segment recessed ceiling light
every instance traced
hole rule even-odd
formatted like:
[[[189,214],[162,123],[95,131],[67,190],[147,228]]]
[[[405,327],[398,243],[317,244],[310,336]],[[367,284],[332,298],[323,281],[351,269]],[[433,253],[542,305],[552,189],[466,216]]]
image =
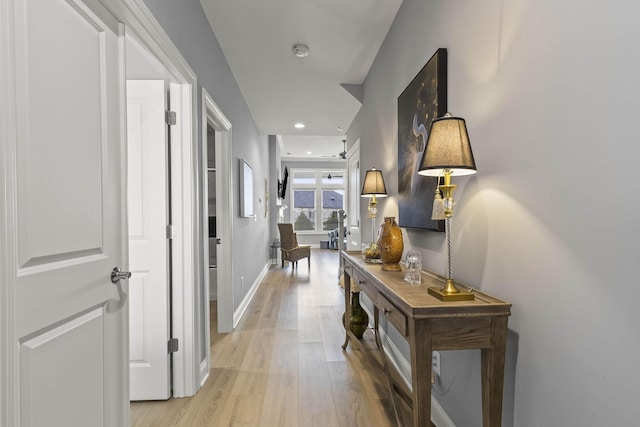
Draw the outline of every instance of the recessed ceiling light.
[[[307,155],[311,155],[312,153],[312,151],[307,151],[307,153],[306,151]]]
[[[298,123],[294,124],[294,126],[296,129],[301,129],[305,127],[305,124],[303,123]]]
[[[338,126],[337,129],[337,131],[342,132],[343,132],[343,128],[340,126]]]
[[[292,49],[293,53],[296,57],[303,58],[309,55],[309,49],[307,45],[299,43],[293,45]]]

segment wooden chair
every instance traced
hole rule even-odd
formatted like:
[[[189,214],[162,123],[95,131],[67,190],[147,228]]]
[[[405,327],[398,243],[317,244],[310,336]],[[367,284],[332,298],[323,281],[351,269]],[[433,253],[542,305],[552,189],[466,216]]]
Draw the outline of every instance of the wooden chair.
[[[304,245],[302,246],[298,245],[296,234],[293,230],[293,227],[291,223],[280,223],[278,225],[281,242],[281,250],[282,268],[284,268],[285,261],[290,261],[293,267],[297,269],[297,261],[304,258],[308,258],[308,265],[310,269],[310,245]]]

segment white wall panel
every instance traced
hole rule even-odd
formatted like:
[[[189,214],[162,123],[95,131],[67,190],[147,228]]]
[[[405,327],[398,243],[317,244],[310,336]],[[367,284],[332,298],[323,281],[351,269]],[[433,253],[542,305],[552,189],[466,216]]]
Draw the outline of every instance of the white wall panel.
[[[21,267],[45,262],[101,252],[103,244],[102,231],[103,216],[103,146],[106,137],[105,108],[106,47],[102,29],[87,16],[63,0],[43,2],[27,2],[25,19],[28,25],[20,35],[28,49],[18,52],[24,62],[19,63],[23,69],[16,74],[18,98],[17,114],[18,124],[18,194],[19,258]],[[53,108],[51,100],[64,100],[64,108]],[[55,21],[50,19],[52,15],[60,18]],[[57,31],[61,27],[65,28],[65,32]],[[38,72],[45,69],[47,73]]]

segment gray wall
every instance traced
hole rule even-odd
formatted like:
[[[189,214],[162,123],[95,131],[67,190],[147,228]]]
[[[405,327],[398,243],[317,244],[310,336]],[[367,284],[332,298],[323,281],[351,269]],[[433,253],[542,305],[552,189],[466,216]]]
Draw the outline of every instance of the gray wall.
[[[637,400],[640,342],[636,328],[640,321],[638,278],[640,274],[640,208],[637,159],[640,155],[636,117],[640,108],[640,93],[637,16],[640,6],[631,2],[586,0],[579,3],[550,0],[429,0],[405,0],[365,82],[363,107],[348,132],[349,144],[361,137],[363,171],[374,165],[383,170],[390,197],[380,200],[379,216],[397,216],[397,151],[396,99],[438,47],[448,48],[449,111],[466,119],[478,169],[477,175],[455,179],[457,206],[454,228],[454,278],[513,302],[508,346],[503,425],[523,427],[554,426],[637,426],[640,410]],[[459,427],[481,426],[480,355],[477,351],[443,353],[441,382],[434,387],[435,396]],[[444,273],[446,266],[444,235],[425,231],[404,230],[406,249],[420,249],[427,268]]]
[[[201,87],[205,87],[217,105],[232,124],[232,166],[235,191],[233,195],[234,211],[233,249],[234,267],[234,310],[244,297],[252,284],[268,261],[269,223],[264,214],[264,179],[269,179],[268,148],[267,136],[260,134],[251,115],[223,53],[214,35],[198,0],[144,0],[146,4],[195,72],[198,78],[198,108],[197,117],[201,118]],[[256,220],[238,217],[239,208],[238,193],[239,187],[238,166],[240,158],[245,158],[253,167]],[[201,194],[203,174],[198,170],[198,194]],[[240,283],[241,277],[244,277],[244,289]],[[257,198],[262,198],[262,204],[258,203]],[[202,135],[198,135],[199,141]]]

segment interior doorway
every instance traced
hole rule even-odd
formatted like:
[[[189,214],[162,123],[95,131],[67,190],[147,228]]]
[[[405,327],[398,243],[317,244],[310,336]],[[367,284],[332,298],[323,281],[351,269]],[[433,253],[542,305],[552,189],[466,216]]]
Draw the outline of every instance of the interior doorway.
[[[171,110],[175,112],[175,122],[169,116],[168,121],[175,123],[165,129],[171,142],[167,147],[165,167],[167,178],[163,185],[157,182],[158,187],[180,203],[167,203],[165,224],[158,227],[171,251],[164,274],[173,286],[168,290],[167,305],[157,304],[146,310],[166,311],[169,332],[166,338],[162,337],[163,345],[158,346],[158,357],[170,360],[168,376],[171,384],[170,396],[181,397],[194,395],[200,387],[197,377],[199,367],[197,328],[205,322],[198,312],[198,293],[195,284],[202,286],[202,280],[197,280],[200,263],[197,258],[202,252],[194,250],[200,237],[195,231],[194,219],[197,213],[195,194],[195,169],[197,158],[194,141],[197,137],[194,118],[195,76],[178,54],[171,55],[171,49],[158,45],[164,39],[151,37],[149,28],[134,27],[127,27],[125,40],[126,46],[126,80],[157,80],[163,83],[165,96],[171,103]],[[130,339],[141,338],[140,329],[134,330],[129,329]],[[134,173],[145,177],[144,167]],[[154,320],[146,323],[157,327]],[[134,360],[140,355],[129,354]]]
[[[204,284],[199,312],[205,317],[206,329],[200,330],[201,342],[204,346],[198,350],[201,358],[199,383],[204,384],[209,374],[211,363],[210,347],[211,343],[211,325],[217,325],[217,333],[227,333],[233,331],[233,278],[232,243],[233,216],[232,197],[233,192],[231,174],[231,124],[203,87],[202,92],[202,174],[203,187],[201,198],[204,237],[206,237],[203,247],[204,259],[208,260],[207,271],[204,275]],[[217,317],[214,322],[210,322],[210,313],[215,313]]]
[[[203,166],[206,184],[203,189],[204,211],[205,217],[215,216],[215,237],[210,237],[212,232],[208,231],[209,245],[205,245],[205,254],[209,260],[215,260],[216,267],[208,277],[215,277],[215,283],[209,282],[206,287],[209,292],[207,295],[211,300],[214,295],[217,302],[217,318],[218,332],[223,333],[231,332],[233,328],[233,276],[232,245],[233,211],[232,196],[234,192],[231,176],[231,154],[232,128],[231,124],[205,89],[202,88],[202,117],[203,142]],[[202,309],[208,313],[208,305]],[[212,219],[206,223],[211,224]]]

